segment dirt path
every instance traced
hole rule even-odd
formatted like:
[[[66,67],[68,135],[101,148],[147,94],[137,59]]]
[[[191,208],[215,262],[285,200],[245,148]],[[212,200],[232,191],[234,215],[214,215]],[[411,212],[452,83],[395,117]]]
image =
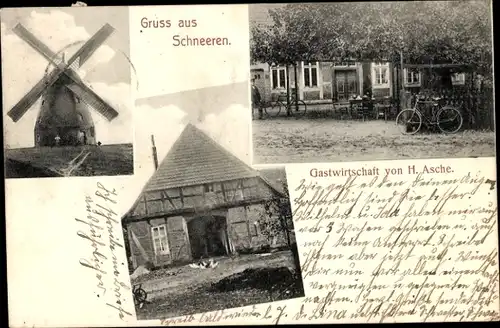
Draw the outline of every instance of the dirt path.
[[[216,259],[219,263],[217,267],[213,269],[200,269],[192,268],[187,265],[175,268],[161,269],[146,277],[141,277],[132,283],[142,283],[142,288],[148,292],[148,299],[151,300],[168,295],[177,295],[182,294],[188,291],[217,281],[232,274],[243,271],[248,268],[288,266],[293,269],[293,259],[290,251],[283,251],[264,256],[255,254],[251,255],[243,255],[234,259],[228,258],[224,258]]]
[[[325,119],[310,119],[280,118],[279,119],[257,120],[253,121],[253,130],[254,164],[294,163],[317,162],[335,162],[398,159],[423,158],[435,158],[489,156],[495,156],[495,133],[490,131],[467,131],[453,135],[435,134],[402,135],[393,121],[340,121],[329,118]]]
[[[148,301],[140,308],[136,307],[137,315],[139,320],[165,318],[203,312],[219,310],[267,302],[271,301],[267,291],[253,288],[245,288],[222,292],[216,292],[208,290],[211,284],[231,275],[244,271],[249,268],[276,268],[286,266],[294,271],[294,262],[290,251],[281,251],[264,256],[256,254],[244,255],[232,259],[228,258],[217,259],[219,265],[214,269],[194,269],[187,266],[172,268],[160,269],[133,281],[133,283],[141,283],[143,288],[148,292]],[[297,296],[282,294],[279,299],[284,299]],[[303,296],[303,289],[300,290]]]

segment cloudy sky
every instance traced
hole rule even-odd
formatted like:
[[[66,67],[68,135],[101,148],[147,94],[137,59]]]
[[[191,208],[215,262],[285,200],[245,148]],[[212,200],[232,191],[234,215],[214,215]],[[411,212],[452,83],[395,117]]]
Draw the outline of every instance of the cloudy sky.
[[[105,24],[109,22],[116,30],[81,68],[79,72],[85,83],[90,86],[104,99],[119,111],[120,115],[111,123],[91,109],[96,129],[97,139],[103,143],[128,143],[133,141],[133,134],[131,114],[132,101],[130,94],[131,71],[129,61],[129,44],[128,9],[124,7],[94,8],[46,8],[17,8],[2,10],[1,24],[2,42],[2,71],[5,145],[10,148],[25,147],[32,147],[34,143],[33,131],[41,100],[34,104],[30,110],[15,124],[7,115],[8,110],[14,105],[44,76],[48,62],[10,30],[20,23],[56,53],[69,44],[78,43],[67,49],[66,58],[76,51],[79,47]]]

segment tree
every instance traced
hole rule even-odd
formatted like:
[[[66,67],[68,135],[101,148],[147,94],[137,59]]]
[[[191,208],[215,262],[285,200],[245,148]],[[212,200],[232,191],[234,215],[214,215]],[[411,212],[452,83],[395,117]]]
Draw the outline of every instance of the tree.
[[[318,25],[318,16],[321,12],[319,6],[312,6],[305,4],[289,4],[282,9],[272,10],[269,11],[273,24],[271,28],[256,26],[252,26],[251,31],[251,60],[254,62],[262,62],[271,65],[284,65],[287,70],[291,65],[294,69],[295,77],[295,97],[297,97],[298,87],[297,69],[296,65],[299,61],[311,59],[322,50],[316,47],[323,47],[322,39],[329,36],[321,30],[314,27]],[[287,104],[289,105],[290,94],[289,91],[289,85],[287,85]]]
[[[264,203],[264,212],[260,213],[259,222],[261,233],[271,240],[283,233],[287,241],[288,246],[291,246],[291,242],[290,233],[293,229],[293,225],[291,222],[292,214],[291,210],[288,190],[286,182],[282,182],[284,193],[287,197],[283,197],[280,195],[275,195]]]
[[[270,27],[254,26],[251,30],[251,57],[253,61],[291,65],[298,61],[337,61],[350,60],[363,61],[400,60],[403,53],[405,63],[450,63],[471,64],[482,74],[491,74],[492,50],[491,4],[487,1],[460,1],[370,2],[289,4],[280,9],[270,10],[270,15],[273,23]]]

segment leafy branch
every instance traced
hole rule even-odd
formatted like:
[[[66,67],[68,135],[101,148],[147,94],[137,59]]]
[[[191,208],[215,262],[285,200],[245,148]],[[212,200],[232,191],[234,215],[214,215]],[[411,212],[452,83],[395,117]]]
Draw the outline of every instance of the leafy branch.
[[[289,246],[291,246],[290,233],[294,229],[289,223],[292,217],[292,214],[290,205],[288,189],[286,183],[283,181],[284,194],[288,196],[284,199],[282,196],[276,195],[271,198],[264,203],[264,212],[260,213],[259,222],[261,233],[269,239],[267,240],[271,240],[275,237],[277,237],[283,233]]]
[[[492,48],[491,8],[489,1],[479,0],[478,1],[398,2],[372,2],[328,3],[289,4],[281,8],[268,11],[272,21],[270,26],[252,26],[251,31],[251,61],[272,64],[292,65],[298,61],[380,61],[385,60],[398,61],[402,52],[406,63],[449,63],[473,65],[480,74],[491,74]]]

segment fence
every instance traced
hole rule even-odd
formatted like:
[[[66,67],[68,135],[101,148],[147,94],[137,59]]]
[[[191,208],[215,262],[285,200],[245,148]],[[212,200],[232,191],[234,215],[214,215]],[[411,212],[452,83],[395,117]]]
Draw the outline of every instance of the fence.
[[[452,106],[460,110],[463,117],[463,128],[477,130],[484,129],[495,130],[494,118],[494,114],[493,91],[491,87],[486,87],[482,86],[477,89],[469,88],[465,88],[449,90],[433,91],[426,91],[418,93],[409,91],[405,91],[401,98],[401,108],[412,108],[414,104],[417,95],[425,100],[431,100],[436,97],[440,98],[440,103],[444,105]]]

